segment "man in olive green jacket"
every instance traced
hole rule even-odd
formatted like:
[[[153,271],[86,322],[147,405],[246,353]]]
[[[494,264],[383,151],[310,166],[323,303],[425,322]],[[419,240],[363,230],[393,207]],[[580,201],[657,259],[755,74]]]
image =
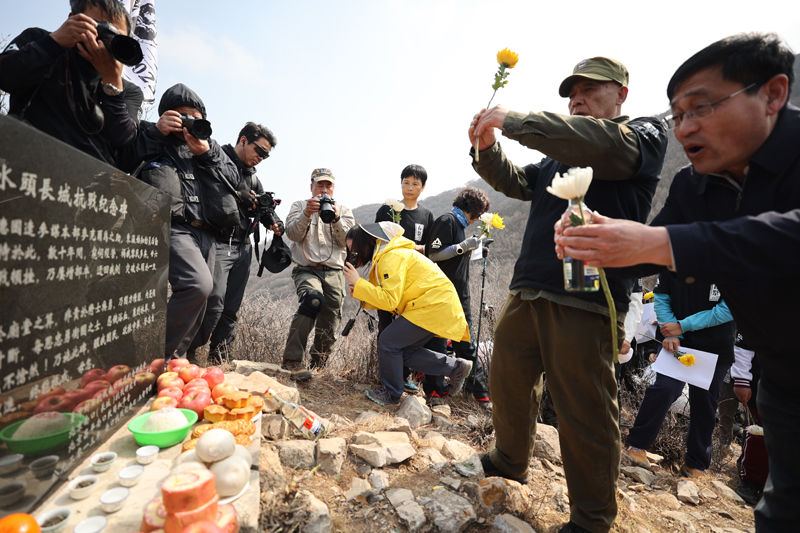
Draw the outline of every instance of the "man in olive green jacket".
[[[531,202],[530,214],[510,286],[511,292],[496,325],[494,350],[490,368],[490,391],[494,404],[495,449],[481,459],[487,475],[498,475],[526,482],[542,387],[542,376],[544,372],[558,417],[560,440],[571,504],[570,521],[562,531],[608,531],[617,513],[615,490],[619,472],[620,444],[616,382],[614,376],[609,313],[602,292],[565,292],[562,264],[553,251],[553,224],[567,209],[567,202],[545,191],[556,173],[575,166],[592,166],[595,175],[584,201],[591,209],[617,213],[616,217],[645,221],[663,162],[667,141],[663,125],[653,117],[630,120],[620,112],[628,93],[628,72],[621,62],[597,56],[581,61],[559,87],[559,94],[569,99],[569,116],[546,112],[523,114],[497,107],[477,113],[469,129],[470,142],[478,138],[479,158],[472,165],[489,185],[508,196]],[[495,129],[500,129],[505,136],[549,156],[538,163],[520,167],[508,161],[495,137]],[[619,339],[633,281],[608,275],[617,312]]]

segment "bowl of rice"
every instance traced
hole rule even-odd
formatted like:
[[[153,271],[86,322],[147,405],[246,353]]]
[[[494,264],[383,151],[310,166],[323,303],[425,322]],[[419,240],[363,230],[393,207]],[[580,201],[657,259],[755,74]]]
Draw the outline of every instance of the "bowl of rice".
[[[38,454],[58,448],[68,443],[70,433],[73,429],[79,427],[87,419],[83,414],[75,413],[44,412],[34,415],[27,419],[13,423],[0,431],[0,441],[5,442],[11,452],[29,455]]]
[[[145,413],[131,420],[128,425],[128,429],[132,433],[137,444],[141,446],[154,445],[160,448],[170,447],[183,441],[189,433],[193,425],[198,419],[197,413],[189,409],[168,407],[154,411]]]

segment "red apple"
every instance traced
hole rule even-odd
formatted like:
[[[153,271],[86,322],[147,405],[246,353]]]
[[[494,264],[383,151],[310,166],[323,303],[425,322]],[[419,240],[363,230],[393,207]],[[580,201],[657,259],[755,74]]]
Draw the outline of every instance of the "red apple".
[[[156,398],[153,402],[150,409],[152,411],[156,411],[162,408],[167,407],[179,407],[179,400],[175,398],[168,396],[162,396]]]
[[[203,413],[205,408],[213,403],[210,394],[207,389],[196,388],[191,390],[183,396],[179,403],[178,407],[194,410],[198,415],[198,419],[203,419]]]
[[[82,388],[87,391],[90,391],[92,396],[98,391],[103,390],[110,388],[112,384],[105,380],[95,380],[97,381],[92,381],[87,384]]]
[[[215,386],[212,390],[212,398],[216,401],[219,397],[224,395],[229,394],[237,390],[236,387],[229,383],[222,383]]]
[[[201,378],[208,382],[209,387],[213,389],[215,386],[220,384],[224,382],[224,373],[221,368],[214,366],[206,369],[205,373]]]
[[[181,399],[184,393],[180,388],[176,387],[168,387],[163,389],[158,392],[158,397],[174,397],[177,401]]]
[[[94,368],[87,371],[82,375],[80,386],[85,387],[89,383],[93,381],[99,380],[103,380],[110,381],[106,373],[103,369],[98,368]]]
[[[208,388],[210,393],[211,389],[208,384],[206,380],[202,378],[195,378],[186,383],[184,387],[184,392],[188,388],[200,387],[203,388]]]
[[[199,366],[194,364],[190,364],[181,368],[178,373],[181,378],[187,383],[193,379],[200,378],[204,375],[205,369]]]
[[[134,378],[135,386],[140,390],[151,387],[156,381],[156,376],[154,373],[147,371],[149,372],[142,372],[135,374]]]
[[[40,393],[37,397],[35,401],[39,402],[48,397],[56,395],[62,395],[67,391],[61,386],[57,386],[45,392]]]
[[[88,399],[93,395],[93,391],[88,391],[84,389],[79,388],[74,390],[69,391],[63,395],[66,399],[74,400],[74,406],[81,402]]]
[[[154,373],[157,377],[165,371],[165,359],[159,358],[152,361],[149,366],[150,371]]]
[[[185,358],[178,358],[172,359],[167,363],[167,370],[170,372],[177,372],[181,368],[190,364],[189,360]]]
[[[70,398],[66,398],[65,395],[52,395],[54,396],[49,396],[40,401],[34,409],[34,414],[37,414],[41,412],[53,411],[64,412],[70,412],[76,404],[75,397]]]
[[[134,377],[127,377],[122,379],[117,380],[112,386],[111,391],[112,394],[116,395],[124,391],[128,391],[132,389],[134,384]]]
[[[98,399],[93,398],[82,401],[73,408],[72,412],[77,413],[83,414],[88,416],[90,415],[99,408],[102,402]]]
[[[112,383],[112,384],[129,374],[131,370],[129,366],[120,364],[113,367],[108,371],[108,378]]]
[[[166,372],[157,377],[157,387],[160,392],[163,388],[172,387],[177,387],[182,389],[185,383],[178,375],[176,372]]]

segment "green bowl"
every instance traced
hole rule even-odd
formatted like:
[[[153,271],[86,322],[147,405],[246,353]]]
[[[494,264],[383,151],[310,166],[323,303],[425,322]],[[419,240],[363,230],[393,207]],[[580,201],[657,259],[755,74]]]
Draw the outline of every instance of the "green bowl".
[[[14,439],[13,436],[18,428],[26,420],[21,420],[12,424],[0,431],[0,440],[5,442],[11,452],[16,453],[21,453],[27,455],[34,455],[49,451],[65,445],[69,439],[69,434],[72,429],[81,425],[86,419],[85,415],[77,413],[60,413],[65,417],[69,419],[71,425],[67,429],[54,433],[33,438],[23,439]]]
[[[198,419],[197,413],[189,409],[179,408],[186,418],[187,422],[185,426],[168,431],[154,432],[143,431],[142,428],[147,419],[158,411],[152,411],[141,415],[131,420],[128,425],[128,429],[133,433],[136,442],[141,446],[150,445],[154,445],[160,448],[166,448],[182,442],[189,433],[193,425]]]

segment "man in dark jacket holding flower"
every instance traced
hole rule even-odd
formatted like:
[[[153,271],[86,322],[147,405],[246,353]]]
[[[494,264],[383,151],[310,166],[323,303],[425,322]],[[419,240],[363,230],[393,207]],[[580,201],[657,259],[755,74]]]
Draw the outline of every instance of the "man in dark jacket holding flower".
[[[568,203],[546,192],[555,174],[576,166],[593,167],[594,177],[584,201],[592,209],[613,211],[619,217],[643,222],[647,217],[663,161],[667,141],[663,125],[653,117],[630,120],[620,112],[627,95],[628,71],[622,64],[609,58],[595,57],[581,61],[560,85],[559,94],[569,99],[569,116],[545,112],[525,115],[497,107],[477,113],[468,132],[471,144],[478,138],[479,159],[472,166],[492,187],[508,196],[531,202],[530,214],[510,286],[511,292],[496,325],[494,350],[490,368],[490,390],[494,406],[495,449],[481,459],[486,473],[526,481],[536,428],[536,417],[542,392],[542,375],[544,371],[559,421],[559,432],[572,513],[564,531],[608,531],[616,516],[616,483],[619,471],[620,445],[616,381],[614,376],[609,313],[602,293],[566,293],[562,265],[555,254],[552,241],[553,223],[565,210]],[[538,163],[520,167],[509,162],[495,138],[495,129],[500,129],[504,135],[548,156]],[[611,290],[618,313],[618,329],[621,333],[633,280],[609,275]]]

